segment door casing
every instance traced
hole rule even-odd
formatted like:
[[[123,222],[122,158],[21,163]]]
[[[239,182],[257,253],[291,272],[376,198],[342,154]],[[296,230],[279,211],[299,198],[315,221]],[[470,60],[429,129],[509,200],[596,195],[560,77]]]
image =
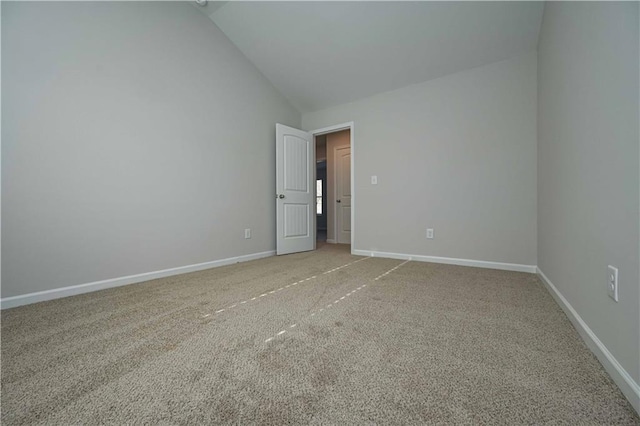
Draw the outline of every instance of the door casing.
[[[355,175],[355,158],[356,154],[355,145],[355,129],[354,122],[348,122],[313,130],[309,132],[313,137],[315,147],[315,137],[321,135],[332,133],[343,130],[350,130],[351,167],[350,179],[351,193],[351,252],[353,255],[355,248],[355,236],[356,232],[355,211],[356,206]],[[316,232],[315,227],[314,228],[314,232]],[[314,151],[314,157],[315,155],[315,149]]]

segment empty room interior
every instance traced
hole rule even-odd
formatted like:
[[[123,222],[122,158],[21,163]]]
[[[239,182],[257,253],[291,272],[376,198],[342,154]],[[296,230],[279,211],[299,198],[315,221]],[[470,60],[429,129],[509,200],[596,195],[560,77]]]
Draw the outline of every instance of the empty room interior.
[[[212,1],[1,2],[1,424],[640,424],[640,10],[638,2],[592,2]]]

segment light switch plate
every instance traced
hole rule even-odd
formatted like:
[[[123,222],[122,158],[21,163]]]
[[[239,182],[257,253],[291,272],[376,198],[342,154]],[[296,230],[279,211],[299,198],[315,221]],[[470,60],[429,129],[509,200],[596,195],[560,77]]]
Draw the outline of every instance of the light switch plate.
[[[377,182],[377,177],[378,176],[374,175],[372,176],[371,177],[371,184],[373,185],[377,185],[378,181]]]
[[[618,303],[618,270],[615,266],[608,265],[607,274],[607,287],[608,295],[614,300]]]

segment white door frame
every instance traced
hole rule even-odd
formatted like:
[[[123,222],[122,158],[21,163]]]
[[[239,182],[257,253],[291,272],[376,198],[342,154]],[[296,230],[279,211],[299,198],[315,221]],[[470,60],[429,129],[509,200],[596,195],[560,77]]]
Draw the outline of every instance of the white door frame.
[[[356,225],[355,227],[355,206],[356,200],[354,180],[355,170],[355,148],[354,144],[355,138],[354,121],[350,122],[339,124],[314,130],[309,132],[313,136],[314,142],[314,148],[315,146],[315,137],[321,135],[349,129],[350,131],[351,166],[350,187],[351,185],[351,253],[354,254],[355,247],[354,246]],[[314,233],[317,232],[317,225],[314,229]],[[315,148],[314,150],[314,159],[315,157]]]

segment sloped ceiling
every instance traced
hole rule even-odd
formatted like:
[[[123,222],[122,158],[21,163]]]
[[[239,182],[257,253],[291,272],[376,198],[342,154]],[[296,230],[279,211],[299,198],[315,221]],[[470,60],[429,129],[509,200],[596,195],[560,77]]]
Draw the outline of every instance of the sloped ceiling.
[[[230,1],[226,2],[211,2],[202,10],[282,93],[302,112],[318,110],[504,59],[536,48],[543,9],[543,2],[258,2]]]

